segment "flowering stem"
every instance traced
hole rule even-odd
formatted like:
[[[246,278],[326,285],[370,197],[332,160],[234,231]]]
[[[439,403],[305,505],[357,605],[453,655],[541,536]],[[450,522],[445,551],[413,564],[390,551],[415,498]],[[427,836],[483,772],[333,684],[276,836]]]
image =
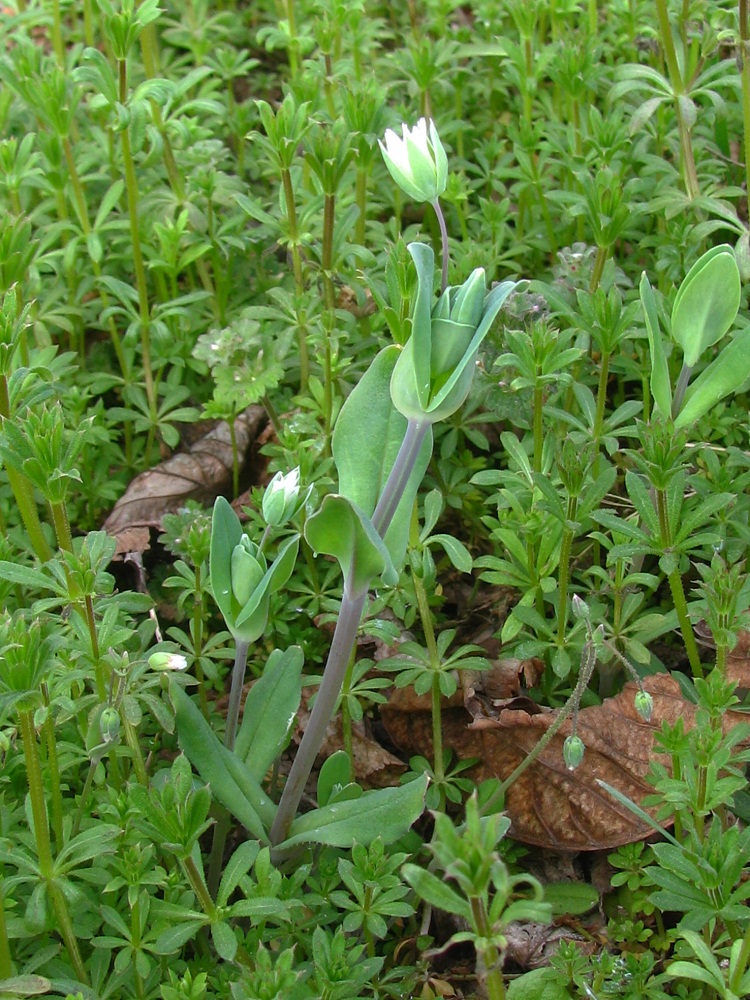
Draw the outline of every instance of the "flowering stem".
[[[231,752],[234,748],[241,703],[241,697],[246,669],[249,643],[243,640],[235,639],[235,657],[232,674],[224,740],[225,747]],[[228,815],[224,812],[214,828],[209,864],[209,889],[205,890],[212,905],[211,896],[217,889],[222,866],[223,855],[230,824]]]
[[[236,640],[235,659],[232,674],[224,743],[228,750],[233,750],[235,741],[241,703],[241,697],[246,669],[249,644],[241,640]]]
[[[367,595],[367,588],[353,594],[345,583],[341,606],[326,666],[313,709],[284,789],[270,833],[271,844],[276,846],[285,839],[297,809],[335,707],[348,664]]]
[[[440,229],[441,236],[442,256],[441,293],[447,289],[448,279],[449,247],[447,228],[443,212],[438,198],[431,203],[435,211]]]
[[[396,511],[426,435],[431,425],[428,421],[421,422],[409,420],[402,444],[372,517],[373,524],[380,535],[384,536]]]
[[[342,601],[326,665],[313,709],[284,789],[270,833],[271,844],[277,846],[286,838],[334,710],[350,660],[367,594],[367,587],[356,591],[350,589],[349,582],[345,580]],[[395,513],[416,462],[423,441],[431,425],[427,422],[409,421],[402,444],[384,487],[371,521],[380,536],[384,537]]]

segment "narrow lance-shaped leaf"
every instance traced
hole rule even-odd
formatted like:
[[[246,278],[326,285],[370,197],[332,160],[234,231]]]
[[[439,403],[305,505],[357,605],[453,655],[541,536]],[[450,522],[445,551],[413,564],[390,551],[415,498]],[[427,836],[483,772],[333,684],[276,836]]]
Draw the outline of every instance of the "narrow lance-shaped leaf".
[[[295,819],[291,825],[288,838],[278,846],[278,851],[285,851],[295,846],[308,843],[314,843],[346,848],[356,841],[366,846],[379,836],[385,844],[391,843],[405,834],[422,813],[427,786],[427,777],[423,776],[400,787],[391,787],[367,792],[359,799],[340,802],[309,812]]]
[[[271,653],[262,676],[252,687],[245,702],[243,718],[235,744],[235,753],[246,765],[257,781],[261,781],[283,748],[301,700],[301,676],[304,660],[301,647],[293,646],[284,651],[275,650]]]
[[[210,787],[213,794],[255,837],[264,843],[268,843],[268,836],[254,803],[250,802],[227,767],[227,755],[231,753],[225,749],[213,732],[201,713],[183,689],[173,681],[169,689],[175,712],[179,743],[187,757]],[[266,796],[258,785],[258,801]]]
[[[670,377],[662,339],[655,300],[652,288],[644,271],[640,284],[640,296],[643,307],[648,338],[651,363],[651,371],[650,388],[656,406],[663,416],[669,417],[671,413],[672,401],[672,395]]]

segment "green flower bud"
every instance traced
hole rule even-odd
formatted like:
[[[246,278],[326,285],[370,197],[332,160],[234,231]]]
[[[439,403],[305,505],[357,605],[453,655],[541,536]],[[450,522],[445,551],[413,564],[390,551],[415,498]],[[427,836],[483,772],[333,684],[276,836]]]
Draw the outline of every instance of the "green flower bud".
[[[418,290],[413,311],[411,336],[396,362],[391,381],[391,394],[394,405],[408,420],[436,422],[454,413],[467,397],[473,378],[478,350],[501,306],[515,286],[513,282],[503,282],[488,294],[485,285],[485,271],[478,267],[463,285],[446,289],[433,309],[432,302],[434,255],[430,247],[416,242],[408,247],[417,268]]]
[[[118,739],[119,735],[121,722],[119,713],[115,708],[108,706],[103,709],[99,718],[99,729],[104,743],[113,743]]]
[[[649,693],[642,689],[635,695],[634,701],[634,705],[638,713],[646,722],[650,721],[653,710],[653,698]]]
[[[483,313],[486,294],[486,287],[485,272],[483,268],[476,268],[460,288],[451,309],[451,319],[456,323],[469,325],[473,331],[479,323]]]
[[[233,595],[241,606],[245,606],[263,579],[266,569],[266,562],[258,548],[247,536],[243,535],[239,543],[234,548],[231,558],[231,579]]]
[[[576,734],[572,734],[565,739],[563,746],[563,756],[567,769],[571,771],[576,769],[582,762],[585,750],[585,746],[580,737]]]
[[[276,527],[282,526],[295,514],[299,507],[299,487],[300,471],[298,466],[285,475],[279,472],[275,475],[266,488],[262,502],[262,513],[267,524]]]
[[[590,621],[590,610],[586,602],[576,594],[574,594],[571,601],[571,607],[574,618],[586,621]]]
[[[414,202],[434,202],[446,190],[448,167],[447,157],[434,124],[423,117],[412,130],[403,123],[401,137],[391,129],[386,130],[383,142],[379,143],[386,166],[395,182]]]

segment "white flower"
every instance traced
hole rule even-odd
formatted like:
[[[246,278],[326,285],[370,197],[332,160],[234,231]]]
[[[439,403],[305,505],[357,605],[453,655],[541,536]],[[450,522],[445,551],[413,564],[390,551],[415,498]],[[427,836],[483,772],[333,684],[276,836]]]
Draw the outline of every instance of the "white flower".
[[[447,157],[433,122],[422,117],[411,130],[403,123],[401,136],[391,129],[386,130],[384,142],[379,142],[385,163],[392,177],[405,193],[416,202],[434,202],[446,189],[448,168]]]

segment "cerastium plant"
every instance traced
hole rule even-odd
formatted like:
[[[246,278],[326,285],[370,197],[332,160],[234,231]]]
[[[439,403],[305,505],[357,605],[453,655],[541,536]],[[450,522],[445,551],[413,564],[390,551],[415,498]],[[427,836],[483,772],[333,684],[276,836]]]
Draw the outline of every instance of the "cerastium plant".
[[[315,552],[335,557],[343,573],[343,595],[329,655],[312,713],[277,808],[261,788],[264,775],[284,746],[300,700],[302,655],[298,649],[273,652],[262,678],[248,696],[242,726],[236,730],[248,645],[264,632],[270,594],[285,583],[292,571],[299,541],[295,533],[283,541],[274,562],[268,567],[261,543],[247,538],[228,502],[219,498],[214,509],[210,569],[214,596],[235,639],[236,650],[224,747],[176,681],[172,685],[181,744],[217,797],[260,841],[273,847],[276,858],[309,841],[345,847],[355,840],[368,844],[377,833],[387,842],[404,833],[422,811],[426,786],[425,776],[404,786],[365,793],[351,785],[344,802],[330,797],[326,805],[295,819],[297,809],[342,687],[370,586],[377,578],[385,586],[395,585],[404,562],[414,502],[432,452],[432,425],[456,412],[469,392],[479,347],[515,283],[507,280],[487,293],[484,270],[477,267],[462,286],[447,286],[447,235],[443,234],[443,294],[433,302],[434,256],[430,246],[411,243],[409,249],[418,277],[411,317],[411,336],[403,348],[393,345],[382,349],[343,405],[332,436],[332,454],[338,474],[338,492],[325,496],[318,510],[306,517],[304,539]],[[403,139],[389,133],[384,153],[391,173],[411,198],[436,204],[446,182],[447,160],[434,125],[421,121],[413,131],[404,128]],[[278,529],[290,522],[302,505],[296,473],[276,481],[263,511],[268,525]],[[280,518],[269,512],[278,505],[284,510]]]

